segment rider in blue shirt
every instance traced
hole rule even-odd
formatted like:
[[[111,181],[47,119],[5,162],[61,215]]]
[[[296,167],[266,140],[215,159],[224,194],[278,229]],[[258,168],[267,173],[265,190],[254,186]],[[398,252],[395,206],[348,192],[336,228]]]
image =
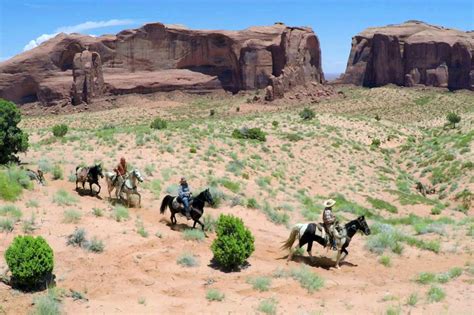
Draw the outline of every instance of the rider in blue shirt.
[[[180,185],[178,195],[180,200],[183,204],[184,206],[186,216],[188,220],[191,219],[190,212],[190,205],[189,205],[191,197],[191,191],[189,186],[185,178],[183,176],[180,181]]]

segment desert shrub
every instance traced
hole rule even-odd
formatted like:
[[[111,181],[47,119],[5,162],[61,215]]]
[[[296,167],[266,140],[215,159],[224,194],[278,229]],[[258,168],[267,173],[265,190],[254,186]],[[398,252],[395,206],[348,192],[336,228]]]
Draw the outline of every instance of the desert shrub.
[[[234,193],[238,193],[240,189],[240,183],[236,182],[233,181],[228,178],[225,177],[219,180],[219,181],[222,185],[223,186]]]
[[[216,289],[209,289],[206,294],[206,299],[209,301],[222,301],[225,297],[224,293],[223,293]]]
[[[201,230],[193,229],[187,229],[183,231],[183,236],[185,240],[189,240],[200,241],[204,240],[205,236],[205,235]]]
[[[311,293],[318,290],[324,286],[324,279],[315,274],[307,267],[303,265],[297,269],[292,269],[290,273],[291,277],[296,280],[300,283],[301,287],[305,288],[309,293]]]
[[[390,267],[392,265],[390,256],[384,255],[383,255],[379,258],[379,262],[386,267]]]
[[[112,217],[118,222],[120,222],[129,219],[129,213],[128,209],[123,206],[119,205],[113,208]]]
[[[98,217],[102,217],[103,215],[103,209],[94,207],[92,210],[92,211],[94,215],[94,216]]]
[[[56,295],[53,290],[49,290],[47,295],[44,295],[35,299],[34,300],[34,305],[33,312],[30,314],[37,315],[59,315],[63,312],[61,312],[60,304]]]
[[[149,234],[146,230],[144,226],[143,221],[141,219],[137,219],[136,223],[137,233],[143,237],[145,238],[149,236]]]
[[[257,140],[262,142],[266,141],[266,134],[259,128],[250,128],[245,127],[238,129],[234,129],[232,136],[233,138],[242,139],[252,139]]]
[[[367,201],[376,209],[383,209],[388,211],[392,213],[398,213],[398,211],[397,207],[387,202],[380,199],[375,198],[367,197]]]
[[[45,173],[50,173],[53,167],[51,163],[47,158],[43,157],[38,162],[38,169],[44,172]]]
[[[224,268],[229,269],[235,268],[243,265],[246,260],[253,252],[255,248],[254,245],[254,238],[250,231],[245,227],[241,219],[230,215],[225,215],[221,214],[217,222],[217,238],[212,242],[211,249],[214,255],[214,260]]]
[[[63,171],[62,167],[58,164],[55,164],[52,171],[53,179],[54,180],[62,180],[64,178]]]
[[[259,206],[255,198],[249,198],[247,201],[246,207],[248,208],[255,209],[259,208]]]
[[[151,123],[149,128],[161,130],[162,129],[166,129],[167,127],[167,121],[166,121],[163,119],[159,118],[155,118]]]
[[[216,187],[212,186],[208,188],[213,198],[214,204],[211,205],[212,208],[220,208],[218,207],[222,204],[226,197],[222,191]]]
[[[23,189],[26,188],[28,189],[32,187],[32,185],[25,171],[13,165],[6,168],[0,170],[0,199],[9,201],[13,201],[17,200],[22,193]]]
[[[59,189],[53,197],[53,202],[61,206],[69,206],[74,205],[77,201],[77,199],[73,196],[63,189]]]
[[[68,130],[68,126],[64,124],[60,124],[53,126],[52,131],[54,136],[57,137],[63,137],[67,134]]]
[[[205,216],[204,214],[203,220],[204,228],[206,232],[214,232],[216,228],[217,221],[216,220],[212,215],[208,214],[206,214]]]
[[[262,312],[263,313],[271,315],[276,314],[277,305],[277,301],[275,299],[271,298],[261,301],[261,302],[258,307],[258,311]]]
[[[381,143],[380,139],[376,138],[372,140],[371,145],[372,148],[376,148],[380,147]]]
[[[12,219],[8,218],[4,218],[0,219],[0,232],[12,232],[14,228],[15,223]]]
[[[177,260],[177,263],[182,266],[187,267],[194,267],[198,265],[198,262],[196,258],[193,254],[185,253],[181,255],[180,256]]]
[[[407,304],[411,306],[415,306],[417,304],[418,300],[418,295],[417,293],[413,293],[408,297],[407,302]]]
[[[30,219],[27,219],[22,222],[22,229],[23,233],[28,234],[30,234],[36,229],[35,224],[35,218],[34,213],[32,213]]]
[[[279,122],[277,121],[272,121],[272,126],[276,128],[277,127],[279,126]]]
[[[249,283],[253,286],[253,289],[263,292],[264,291],[268,291],[271,284],[271,278],[265,277],[255,277],[257,278],[252,278],[247,281]]]
[[[457,114],[453,112],[451,112],[447,114],[446,118],[448,125],[450,125],[453,129],[457,126],[455,125],[461,121],[461,117]]]
[[[21,112],[14,103],[0,98],[0,164],[5,164],[12,161],[16,161],[19,159],[14,155],[19,152],[25,152],[28,147],[28,135],[21,130],[18,126],[21,120]]]
[[[66,223],[78,223],[80,220],[82,216],[81,212],[77,210],[73,209],[69,209],[64,211],[64,215],[63,222]]]
[[[54,260],[53,251],[46,241],[40,236],[36,237],[28,236],[17,236],[9,247],[5,253],[5,259],[13,277],[12,281],[20,287],[27,289],[33,289],[47,282],[53,270],[54,264]]]
[[[86,231],[82,228],[76,228],[73,233],[68,236],[67,239],[67,244],[68,246],[81,247],[86,247],[88,243],[86,237]]]
[[[304,108],[299,114],[300,117],[304,120],[311,120],[315,117],[315,113],[312,109],[308,108]]]
[[[0,207],[0,215],[3,216],[7,216],[14,219],[15,221],[19,220],[22,216],[23,215],[21,210],[17,207],[15,205],[9,204],[11,205],[5,205]]]
[[[429,290],[427,294],[429,302],[438,302],[444,299],[446,295],[445,291],[440,287],[434,286],[432,286]]]
[[[94,237],[88,242],[87,249],[87,250],[96,253],[100,253],[104,251],[104,247],[105,247],[102,241],[97,239],[98,238]]]

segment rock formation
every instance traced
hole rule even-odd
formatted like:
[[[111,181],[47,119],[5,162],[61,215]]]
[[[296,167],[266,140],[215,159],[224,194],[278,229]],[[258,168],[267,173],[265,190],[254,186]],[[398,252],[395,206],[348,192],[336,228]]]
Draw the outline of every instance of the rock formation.
[[[419,84],[434,86],[447,87],[453,90],[458,89],[474,89],[474,32],[464,32],[431,25],[417,21],[409,21],[402,24],[376,28],[370,28],[353,37],[351,50],[345,73],[340,81],[344,83],[348,83],[370,87],[382,86],[391,83],[403,86],[413,86]]]
[[[318,39],[310,28],[290,27],[280,24],[262,27],[253,27],[240,31],[208,31],[190,30],[152,22],[138,29],[126,30],[114,35],[94,37],[77,34],[60,34],[37,47],[0,64],[0,97],[19,103],[38,101],[46,105],[69,102],[90,102],[92,98],[105,94],[148,93],[175,90],[191,90],[204,92],[221,88],[235,93],[241,90],[262,89],[272,85],[275,97],[280,97],[293,86],[313,82],[322,83],[324,79],[321,64],[321,53]]]

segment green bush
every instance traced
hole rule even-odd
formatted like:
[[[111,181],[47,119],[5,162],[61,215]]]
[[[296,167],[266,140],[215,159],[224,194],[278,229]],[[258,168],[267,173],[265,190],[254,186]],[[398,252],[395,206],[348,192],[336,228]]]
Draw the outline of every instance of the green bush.
[[[151,122],[150,127],[150,128],[155,129],[161,130],[162,129],[166,129],[167,127],[167,122],[164,120],[160,118],[156,118]]]
[[[224,293],[223,293],[216,289],[209,289],[206,294],[206,297],[208,301],[222,301],[225,297]]]
[[[32,188],[32,184],[30,180],[25,171],[14,165],[10,165],[8,168],[0,169],[0,199],[10,201],[14,201],[18,199],[22,192],[24,188],[28,189]]]
[[[180,265],[184,267],[194,267],[198,266],[198,262],[196,258],[193,254],[187,253],[183,253],[178,257],[177,262]]]
[[[183,236],[185,240],[202,241],[204,240],[205,236],[204,232],[200,231],[202,230],[192,229],[187,229],[183,231]]]
[[[299,114],[300,117],[304,120],[312,120],[315,116],[315,112],[309,108],[304,108]]]
[[[14,103],[0,98],[0,164],[5,164],[11,161],[16,161],[19,159],[14,155],[19,152],[25,152],[28,147],[28,135],[21,130],[18,126],[21,120],[21,112]]]
[[[62,180],[64,178],[63,171],[63,170],[59,164],[55,164],[52,171],[53,179],[54,180]]]
[[[60,124],[53,126],[52,131],[54,136],[57,137],[63,137],[67,134],[68,130],[68,126],[64,124]]]
[[[233,138],[242,139],[252,139],[257,140],[262,142],[266,141],[266,134],[259,128],[250,128],[245,127],[238,129],[234,129],[232,136]]]
[[[13,242],[5,252],[5,259],[13,277],[13,283],[22,288],[27,289],[34,289],[45,284],[50,277],[54,266],[54,260],[53,251],[46,241],[40,236],[35,238],[31,236],[16,236]]]
[[[248,259],[255,249],[254,244],[254,238],[250,231],[245,227],[241,219],[230,215],[225,215],[221,214],[217,222],[217,237],[211,245],[211,249],[214,255],[214,260],[225,269],[231,269],[242,266],[247,259]]]
[[[449,126],[450,124],[453,129],[457,126],[455,125],[461,121],[461,117],[455,113],[453,112],[451,112],[447,114],[446,118],[448,122]]]

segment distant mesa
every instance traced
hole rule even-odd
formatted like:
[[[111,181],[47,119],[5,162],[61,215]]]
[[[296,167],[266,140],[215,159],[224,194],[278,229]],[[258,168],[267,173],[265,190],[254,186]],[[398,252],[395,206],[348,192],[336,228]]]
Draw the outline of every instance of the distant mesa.
[[[321,54],[319,41],[312,29],[305,27],[290,27],[278,22],[271,26],[253,27],[240,31],[214,31],[190,30],[181,25],[166,25],[159,23],[151,23],[137,29],[125,30],[115,35],[107,35],[96,37],[78,34],[60,34],[35,48],[20,54],[0,64],[0,97],[22,104],[32,102],[39,102],[44,105],[90,103],[95,98],[108,94],[149,93],[176,90],[206,92],[222,88],[233,93],[243,90],[267,89],[269,99],[279,98],[295,86],[312,82],[319,84],[325,82],[321,66]]]
[[[474,89],[474,35],[470,32],[465,32],[432,25],[419,21],[412,20],[401,24],[369,28],[353,37],[351,50],[345,73],[339,82],[369,87],[376,87],[388,84],[395,84],[401,86],[412,86],[421,85],[441,87],[447,87],[452,90],[463,89]]]

